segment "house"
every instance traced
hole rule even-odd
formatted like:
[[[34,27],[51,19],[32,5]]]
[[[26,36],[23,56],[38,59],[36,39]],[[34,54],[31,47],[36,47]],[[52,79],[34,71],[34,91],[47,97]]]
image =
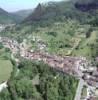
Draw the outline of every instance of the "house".
[[[98,77],[98,71],[94,71],[93,74],[93,76]]]

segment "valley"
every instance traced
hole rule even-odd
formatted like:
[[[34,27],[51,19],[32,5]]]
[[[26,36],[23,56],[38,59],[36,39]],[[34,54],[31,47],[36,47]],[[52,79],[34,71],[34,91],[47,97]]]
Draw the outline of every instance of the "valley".
[[[78,2],[77,0],[73,2],[74,1],[69,1],[53,2],[42,4],[39,3],[37,7],[34,9],[23,10],[15,12],[10,13],[0,8],[0,15],[1,13],[0,20],[0,100],[98,100],[98,12],[96,1],[91,0],[90,2],[86,2],[82,1]],[[93,4],[96,5],[96,7],[93,7]],[[92,1],[92,6],[91,4]]]
[[[5,47],[9,48],[14,56],[18,53],[21,57],[32,61],[35,60],[42,61],[47,64],[54,69],[66,74],[71,75],[72,75],[78,79],[80,79],[80,83],[78,84],[82,84],[81,86],[79,85],[80,90],[76,90],[78,91],[76,95],[75,100],[76,100],[78,99],[76,98],[81,98],[81,94],[82,90],[81,90],[85,84],[89,90],[90,88],[90,92],[95,90],[98,85],[97,84],[97,80],[96,75],[98,75],[93,73],[98,73],[96,72],[97,70],[96,66],[94,66],[89,62],[87,61],[85,57],[76,57],[68,56],[62,57],[55,55],[51,55],[48,53],[46,53],[42,51],[34,52],[36,51],[29,50],[24,42],[19,44],[17,41],[9,39],[10,38],[5,37],[1,37],[1,43],[3,43],[4,47]],[[20,60],[17,57],[17,62],[18,64]],[[85,81],[85,83],[84,85],[81,81],[81,80]],[[88,94],[89,95],[85,98],[88,98],[92,95]],[[91,71],[93,74],[91,75],[90,76]],[[93,78],[95,77],[95,80],[93,80],[92,79]],[[91,79],[92,81],[92,82],[91,84]],[[84,78],[82,77],[85,76]],[[91,88],[92,86],[92,90]],[[80,95],[80,97],[78,96]],[[80,91],[80,94],[79,93]]]

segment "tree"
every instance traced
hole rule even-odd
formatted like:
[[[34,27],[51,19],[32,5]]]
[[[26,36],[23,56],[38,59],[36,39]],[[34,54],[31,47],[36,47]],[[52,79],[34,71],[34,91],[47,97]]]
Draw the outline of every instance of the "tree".
[[[0,41],[0,49],[2,49],[4,47],[2,43]]]
[[[5,89],[1,92],[0,93],[0,100],[11,100],[9,91],[7,90],[9,89]]]

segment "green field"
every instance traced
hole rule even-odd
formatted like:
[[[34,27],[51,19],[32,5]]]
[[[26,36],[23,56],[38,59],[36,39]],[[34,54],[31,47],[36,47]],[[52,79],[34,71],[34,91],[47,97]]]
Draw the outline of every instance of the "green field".
[[[80,55],[85,56],[88,58],[91,58],[92,56],[93,54],[93,56],[96,55],[96,44],[97,46],[96,41],[98,37],[97,35],[98,31],[94,31],[90,34],[92,35],[88,38],[86,38],[82,39],[81,43],[79,44],[78,49],[74,49],[73,51],[73,55],[78,56],[82,56]]]
[[[12,71],[13,67],[10,61],[8,60],[0,60],[0,83],[2,83],[4,81],[8,80],[8,78],[9,78]]]

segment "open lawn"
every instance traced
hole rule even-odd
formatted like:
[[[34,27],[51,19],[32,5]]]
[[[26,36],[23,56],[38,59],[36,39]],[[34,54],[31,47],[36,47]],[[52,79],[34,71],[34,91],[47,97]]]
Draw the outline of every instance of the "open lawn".
[[[0,83],[2,83],[4,81],[8,80],[8,78],[9,78],[12,71],[13,67],[10,61],[8,60],[0,60]]]

